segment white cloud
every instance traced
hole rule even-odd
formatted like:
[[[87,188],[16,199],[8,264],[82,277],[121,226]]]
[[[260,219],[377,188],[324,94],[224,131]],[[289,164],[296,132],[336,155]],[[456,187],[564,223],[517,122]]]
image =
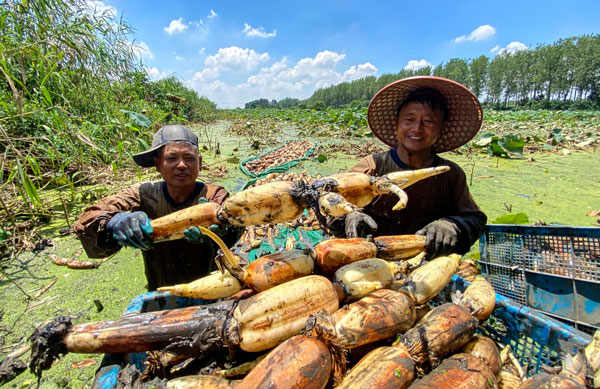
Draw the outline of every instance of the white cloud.
[[[478,27],[474,30],[468,35],[462,35],[452,40],[456,43],[461,43],[467,41],[482,41],[492,36],[496,33],[496,29],[490,25],[483,25]]]
[[[200,55],[205,55],[205,52],[206,48],[204,47],[202,48],[198,51],[199,56]]]
[[[235,69],[239,70],[239,66],[231,66],[232,62],[223,60],[236,52],[237,58],[261,56],[257,53],[251,56],[252,50],[236,48],[219,49],[219,54],[207,58],[204,70],[195,73],[192,79],[187,81],[186,85],[192,88],[224,108],[243,107],[246,102],[260,98],[280,100],[287,97],[303,99],[308,98],[316,89],[377,74],[377,68],[370,63],[353,65],[340,72],[336,69],[345,58],[345,54],[328,51],[319,52],[313,57],[302,58],[295,63],[290,63],[289,59],[285,57],[249,75],[246,81],[235,84],[224,81],[228,70]],[[224,55],[227,50],[230,55]]]
[[[275,31],[274,29],[272,33],[269,33],[265,32],[263,27],[257,28],[253,28],[245,22],[245,27],[243,31],[247,36],[252,37],[256,37],[267,38],[276,36],[276,29]]]
[[[403,69],[408,70],[417,70],[428,66],[432,66],[433,65],[424,59],[420,59],[422,60],[409,60],[407,66]]]
[[[259,63],[269,60],[269,53],[264,53],[260,54],[253,50],[248,48],[244,49],[233,46],[231,47],[219,49],[216,55],[207,57],[205,60],[205,66],[208,68],[213,68],[222,71],[226,70],[237,71],[250,71],[256,68]]]
[[[107,12],[111,17],[116,17],[118,13],[116,8],[110,5],[105,4],[103,1],[97,0],[86,0],[84,6],[90,10],[93,14],[97,15],[101,15]]]
[[[217,69],[211,68],[205,68],[205,69],[199,72],[194,73],[192,80],[191,79],[192,84],[203,83],[217,79],[220,75],[219,71]]]
[[[217,17],[218,15],[215,11],[211,9],[209,14],[207,16],[208,19],[211,19]]]
[[[145,68],[145,70],[148,75],[150,79],[155,81],[166,77],[173,72],[165,70],[161,71],[156,67],[151,67],[149,68]]]
[[[134,53],[138,58],[143,59],[147,59],[151,60],[154,59],[154,56],[150,49],[146,43],[142,41],[143,42],[137,43],[131,43],[131,48]]]
[[[489,51],[492,53],[496,53],[496,55],[501,55],[505,53],[515,54],[515,53],[519,51],[527,50],[529,49],[526,45],[522,43],[517,41],[514,41],[510,43],[504,48],[500,48],[498,45]]]
[[[180,61],[185,60],[185,57],[177,55],[174,56],[175,59]]]
[[[164,30],[168,35],[180,33],[188,29],[187,25],[183,23],[183,18],[179,18],[179,19],[171,21],[168,27],[165,27]]]
[[[376,74],[377,68],[372,64],[367,62],[367,63],[356,66],[352,66],[344,72],[342,77],[343,81],[351,81],[367,77]]]

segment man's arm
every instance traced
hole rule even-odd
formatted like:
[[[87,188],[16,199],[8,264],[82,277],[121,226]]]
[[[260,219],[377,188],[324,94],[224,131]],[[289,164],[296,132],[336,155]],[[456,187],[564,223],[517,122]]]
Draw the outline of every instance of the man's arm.
[[[121,247],[111,234],[107,230],[107,225],[110,219],[119,212],[130,212],[139,210],[140,204],[139,188],[140,184],[136,184],[123,190],[117,194],[104,198],[94,205],[86,208],[74,226],[74,230],[89,258],[102,258],[113,254],[118,251]]]
[[[469,251],[470,247],[479,239],[483,232],[487,221],[487,217],[481,210],[474,200],[470,192],[466,182],[466,176],[463,170],[459,168],[459,172],[453,192],[453,198],[457,210],[453,213],[443,218],[455,223],[459,230],[457,243],[455,252],[463,254]]]

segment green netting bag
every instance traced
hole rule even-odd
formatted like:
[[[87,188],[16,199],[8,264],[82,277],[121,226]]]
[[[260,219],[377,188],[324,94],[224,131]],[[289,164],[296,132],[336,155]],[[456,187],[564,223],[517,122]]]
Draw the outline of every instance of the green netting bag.
[[[249,263],[262,256],[278,252],[284,250],[287,241],[290,236],[294,238],[295,242],[294,249],[308,249],[313,247],[323,240],[324,240],[330,237],[321,229],[313,230],[307,230],[301,227],[291,228],[278,225],[278,233],[273,239],[273,246],[266,239],[261,242],[259,246],[247,252],[235,252],[235,254],[247,260]],[[305,214],[309,214],[307,210],[304,210]]]
[[[284,145],[267,150],[259,155],[252,157],[246,159],[240,162],[240,169],[247,175],[255,179],[259,179],[271,173],[282,173],[287,171],[298,164],[302,161],[308,159],[317,147],[317,145],[315,142],[313,147],[306,151],[303,157],[293,160],[287,162],[283,164],[271,167],[265,170],[258,174],[249,171],[245,166],[249,162],[260,158],[263,156],[288,145],[287,144],[292,141],[288,141]]]

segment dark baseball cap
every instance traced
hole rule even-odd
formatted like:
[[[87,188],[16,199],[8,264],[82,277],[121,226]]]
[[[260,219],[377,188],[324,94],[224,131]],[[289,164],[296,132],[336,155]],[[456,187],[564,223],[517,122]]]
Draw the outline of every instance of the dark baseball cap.
[[[178,142],[185,142],[191,144],[198,150],[198,137],[190,130],[186,127],[181,125],[167,125],[160,128],[153,136],[152,148],[144,152],[132,156],[134,160],[140,167],[150,167],[154,166],[154,159],[157,155],[156,153],[160,148],[169,143]]]

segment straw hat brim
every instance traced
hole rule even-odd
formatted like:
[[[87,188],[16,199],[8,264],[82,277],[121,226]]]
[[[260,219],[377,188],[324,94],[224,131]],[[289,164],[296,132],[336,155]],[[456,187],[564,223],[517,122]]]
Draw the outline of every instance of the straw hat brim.
[[[428,76],[416,76],[394,82],[384,87],[374,96],[369,105],[367,117],[369,128],[381,141],[393,148],[397,148],[397,115],[398,109],[410,92],[420,88],[432,88],[438,90],[444,97],[448,111],[448,116],[442,127],[439,137],[432,146],[432,150],[437,153],[453,150],[469,142],[477,133],[481,127],[483,116],[482,107],[476,96],[466,87],[454,81],[440,77]]]

